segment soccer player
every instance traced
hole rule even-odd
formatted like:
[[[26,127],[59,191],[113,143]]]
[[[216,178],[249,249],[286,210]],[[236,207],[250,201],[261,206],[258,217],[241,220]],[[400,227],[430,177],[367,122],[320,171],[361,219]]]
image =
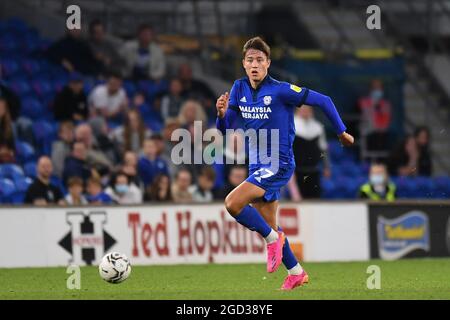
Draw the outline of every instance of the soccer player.
[[[287,184],[295,168],[292,146],[295,135],[294,116],[294,109],[304,104],[320,108],[330,121],[342,145],[349,146],[353,144],[354,138],[348,133],[331,99],[327,96],[306,88],[273,79],[267,74],[270,66],[270,47],[258,36],[247,41],[243,48],[243,66],[247,76],[234,82],[230,92],[221,95],[216,102],[217,115],[216,126],[225,135],[227,128],[231,128],[237,117],[241,117],[243,121],[245,130],[254,129],[257,133],[263,129],[271,132],[278,129],[278,140],[274,144],[272,138],[266,141],[267,154],[272,152],[278,156],[277,165],[267,164],[267,157],[261,156],[261,149],[255,156],[258,137],[249,135],[249,147],[250,161],[248,178],[227,195],[225,199],[225,206],[230,215],[234,217],[236,221],[249,229],[257,232],[264,238],[267,244],[267,269],[269,273],[276,271],[282,261],[288,271],[288,275],[285,279],[281,289],[289,290],[308,282],[308,276],[295,257],[281,228],[277,225],[276,216],[281,187]]]

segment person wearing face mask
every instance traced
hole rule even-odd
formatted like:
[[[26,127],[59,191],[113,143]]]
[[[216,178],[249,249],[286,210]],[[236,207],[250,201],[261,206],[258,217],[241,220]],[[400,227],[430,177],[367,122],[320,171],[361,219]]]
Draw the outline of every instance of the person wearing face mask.
[[[382,81],[378,79],[374,79],[371,83],[370,91],[368,95],[359,99],[358,104],[361,114],[360,131],[362,136],[365,137],[366,147],[366,151],[377,153],[376,158],[385,158],[390,147],[389,130],[392,120],[392,110],[390,102],[385,98],[384,89]]]
[[[396,198],[396,187],[394,183],[390,181],[388,177],[386,166],[382,164],[372,164],[370,169],[369,178],[369,182],[363,184],[360,188],[359,197],[362,199],[366,199],[378,201],[381,200],[390,201],[394,201]]]
[[[123,172],[119,172],[112,178],[112,182],[110,186],[104,192],[111,197],[115,203],[120,204],[138,204],[142,203],[142,192],[134,183],[130,183],[128,176]]]

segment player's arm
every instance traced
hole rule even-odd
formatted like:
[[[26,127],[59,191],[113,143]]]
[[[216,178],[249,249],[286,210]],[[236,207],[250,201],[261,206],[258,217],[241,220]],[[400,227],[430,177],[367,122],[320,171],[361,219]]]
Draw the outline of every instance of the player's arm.
[[[300,87],[287,83],[283,83],[281,90],[282,97],[285,103],[298,107],[300,107],[304,104],[320,108],[325,114],[331,123],[342,144],[345,146],[353,145],[354,139],[350,134],[346,133],[346,128],[340,117],[334,104],[330,97],[309,89]]]
[[[221,131],[224,136],[226,128],[231,128],[238,115],[238,112],[236,98],[234,95],[235,92],[234,87],[231,90],[231,94],[227,93],[223,94],[217,99],[216,106],[217,111],[216,128]]]

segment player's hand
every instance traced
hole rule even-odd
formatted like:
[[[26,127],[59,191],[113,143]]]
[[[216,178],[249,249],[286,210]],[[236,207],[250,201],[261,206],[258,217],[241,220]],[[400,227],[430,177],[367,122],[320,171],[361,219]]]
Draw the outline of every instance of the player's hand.
[[[353,145],[354,141],[354,137],[351,135],[345,132],[343,132],[343,133],[339,135],[339,140],[343,146],[348,147],[352,145]]]
[[[226,93],[221,95],[217,100],[216,105],[217,111],[217,115],[219,118],[223,118],[225,115],[226,111],[228,107],[229,98],[229,94],[227,91]]]

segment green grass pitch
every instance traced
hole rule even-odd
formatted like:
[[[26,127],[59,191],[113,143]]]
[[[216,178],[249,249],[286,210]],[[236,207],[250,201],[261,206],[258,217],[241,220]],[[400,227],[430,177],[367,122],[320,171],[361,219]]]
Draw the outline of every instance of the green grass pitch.
[[[34,268],[0,269],[0,299],[182,299],[346,299],[450,299],[450,259],[445,259],[408,259],[389,262],[377,260],[366,262],[322,263],[305,263],[304,266],[310,277],[310,283],[287,293],[278,290],[286,274],[282,267],[274,274],[266,274],[264,264],[246,264],[230,265],[224,264],[161,266],[133,266],[130,278],[120,284],[108,284],[100,278],[96,267],[81,267],[81,290],[69,290],[66,286],[67,277],[66,268]],[[381,289],[368,290],[366,284],[368,276],[366,272],[369,265],[378,265],[381,269]]]

